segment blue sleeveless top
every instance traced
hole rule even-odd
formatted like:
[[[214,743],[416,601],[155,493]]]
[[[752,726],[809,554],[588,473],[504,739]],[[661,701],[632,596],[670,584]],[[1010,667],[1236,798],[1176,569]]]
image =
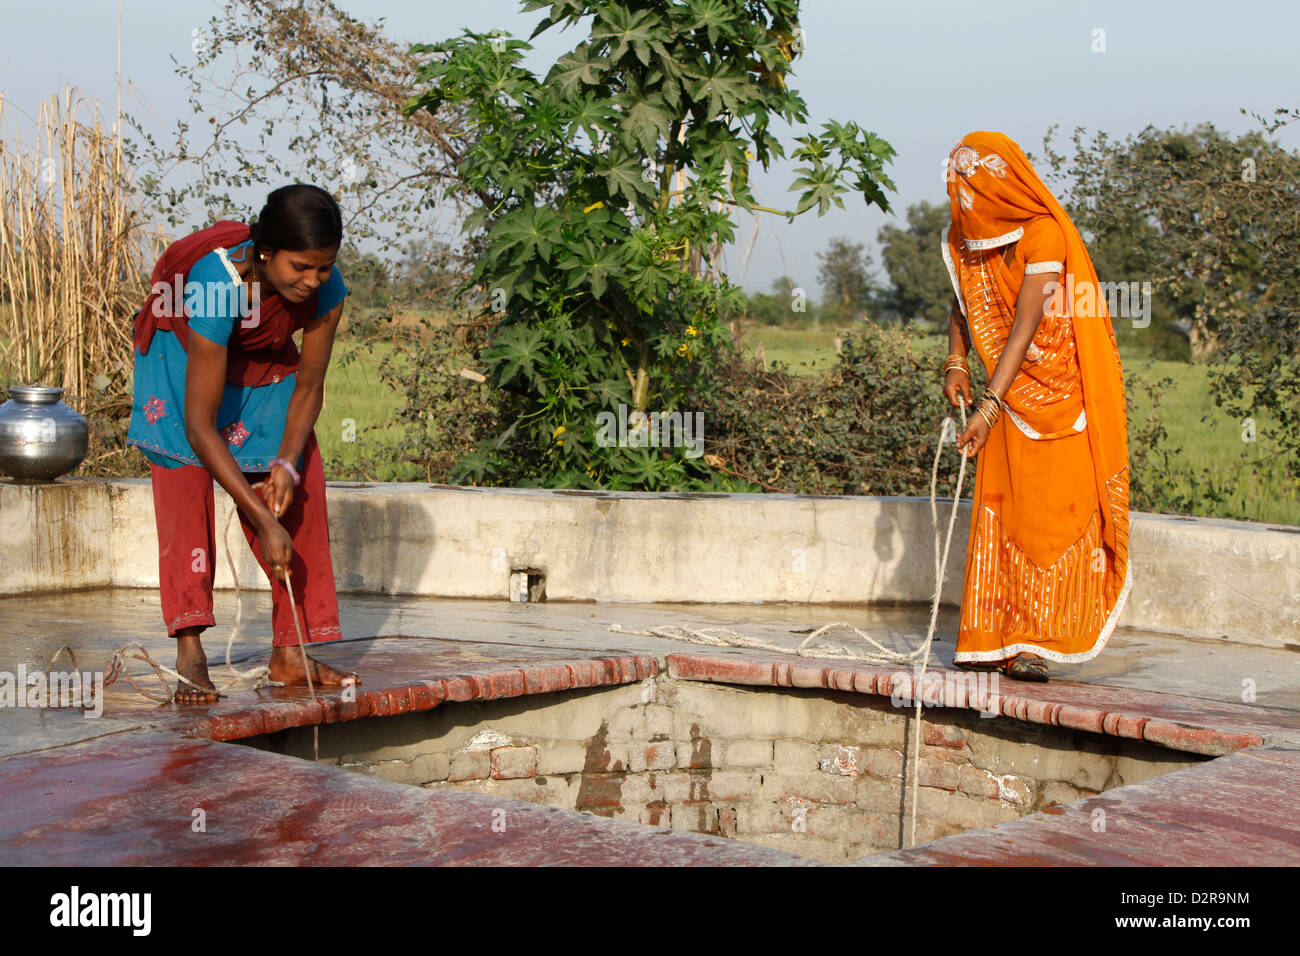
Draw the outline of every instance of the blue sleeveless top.
[[[148,354],[135,353],[132,411],[127,444],[137,446],[151,462],[167,468],[202,464],[190,446],[185,434],[184,403],[187,354],[174,333],[161,329],[155,332]],[[292,373],[281,380],[254,387],[227,382],[217,416],[217,426],[239,468],[246,473],[268,472],[283,439],[289,402],[297,377]],[[216,250],[200,259],[187,275],[185,304],[190,316],[189,331],[222,346],[226,344],[240,318],[238,286]],[[349,292],[336,265],[327,280],[318,287],[315,319],[330,313]],[[231,248],[226,255],[232,262],[241,262],[252,246],[251,240]],[[207,294],[190,294],[190,283],[197,283]],[[301,459],[294,465],[301,469]]]

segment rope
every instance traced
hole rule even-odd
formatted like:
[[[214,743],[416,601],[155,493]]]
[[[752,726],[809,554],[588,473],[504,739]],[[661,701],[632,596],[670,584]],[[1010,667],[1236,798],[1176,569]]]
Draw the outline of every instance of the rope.
[[[324,712],[319,703],[312,680],[310,661],[306,653],[290,578],[290,569],[286,566],[283,570],[286,590],[288,592],[298,645],[303,659],[304,673],[308,685],[310,697],[320,710],[323,718]],[[319,762],[319,723],[313,723],[313,755],[315,761]]]
[[[919,681],[914,684],[912,693],[916,706],[913,723],[913,746],[910,764],[912,788],[909,845],[915,845],[919,778],[919,746],[922,716],[922,691],[937,622],[937,617],[968,458],[968,450],[963,449],[946,535],[941,552],[937,494],[938,470],[944,443],[956,438],[955,424],[951,417],[944,417],[932,467],[930,503],[934,533],[935,585],[926,637],[917,649],[904,653],[886,647],[858,627],[844,622],[828,623],[815,629],[794,649],[760,638],[748,636],[722,626],[693,627],[685,625],[665,625],[643,630],[625,630],[617,623],[610,625],[608,631],[630,636],[653,637],[711,646],[740,647],[803,657],[878,664],[914,664],[919,661]],[[855,652],[844,645],[817,641],[827,633],[840,629],[848,630],[873,647],[874,651]],[[967,422],[965,407],[960,407],[963,432]],[[905,757],[904,780],[908,779],[908,763]]]
[[[269,666],[255,667],[242,671],[234,667],[231,658],[231,651],[242,622],[242,594],[229,536],[230,530],[237,508],[232,508],[228,516],[223,534],[226,558],[236,592],[236,613],[234,625],[228,637],[226,647],[226,664],[232,679],[218,689],[218,697],[228,687],[240,682],[253,681],[255,690],[265,686],[285,686],[282,682],[271,680],[269,676]],[[311,673],[310,659],[306,653],[291,580],[291,570],[285,566],[283,573],[285,588],[288,594],[298,647],[302,656],[305,676],[311,699],[318,708],[320,703],[315,691]],[[173,671],[157,664],[141,646],[141,650],[157,672],[160,668],[193,686],[197,685]],[[319,724],[313,724],[313,750],[315,759],[319,760]],[[254,490],[265,483],[257,482],[251,486]],[[130,675],[123,672],[135,687]],[[210,693],[209,689],[198,688]]]
[[[943,421],[932,470],[930,502],[935,539],[934,543],[935,561],[935,589],[932,601],[930,619],[923,647],[925,651],[919,672],[919,680],[913,683],[912,692],[916,708],[913,725],[913,752],[911,765],[912,797],[910,812],[909,847],[916,844],[917,811],[919,794],[919,750],[921,731],[924,678],[927,670],[943,585],[968,457],[968,449],[963,449],[942,557],[939,554],[939,533],[937,499],[938,467],[943,446],[951,432],[955,440],[955,428],[951,418],[946,416]],[[966,425],[965,406],[959,406],[964,430]]]
[[[226,643],[226,665],[231,678],[219,686],[203,687],[171,668],[158,662],[138,641],[130,641],[114,652],[104,676],[104,688],[124,677],[138,694],[154,702],[167,703],[174,701],[175,693],[166,678],[170,675],[176,682],[176,691],[182,683],[203,693],[223,697],[227,689],[239,683],[252,681],[254,691],[267,686],[285,686],[280,682],[269,679],[269,666],[260,666],[241,671],[234,666],[231,657],[233,647],[242,624],[242,593],[229,536],[236,508],[232,508],[226,522],[223,534],[227,563],[233,579],[236,601],[235,621]],[[161,697],[141,687],[126,667],[126,660],[140,660],[150,665],[167,694]],[[300,649],[303,644],[287,568],[285,574],[286,585],[294,612],[294,621]],[[81,676],[71,647],[65,644],[51,659],[51,668],[61,653],[66,653],[72,661],[79,680]],[[307,678],[313,701],[318,703],[308,671]],[[265,482],[258,482],[250,486],[255,490]],[[306,668],[306,654],[303,648],[304,664]]]
[[[235,668],[231,660],[231,651],[242,622],[242,595],[229,536],[230,531],[237,508],[232,506],[223,531],[223,541],[225,545],[225,555],[234,585],[236,598],[236,608],[235,621],[226,643],[226,665],[232,677],[232,683],[244,680],[255,680],[254,689],[258,689],[262,686],[284,686],[279,682],[269,680],[269,667],[265,666],[251,668],[245,671],[241,671]],[[264,485],[263,481],[250,486],[255,489]]]
[[[923,653],[924,647],[908,653],[896,652],[874,640],[868,633],[846,622],[832,622],[812,630],[797,649],[791,649],[761,638],[748,636],[722,626],[693,627],[685,625],[663,625],[644,630],[625,630],[618,624],[611,624],[606,630],[630,636],[655,637],[711,646],[741,647],[813,658],[880,663],[911,663]],[[878,649],[875,653],[862,654],[853,651],[844,646],[827,642],[811,643],[827,633],[838,629],[849,630]]]
[[[193,686],[198,687],[178,673],[155,660],[138,641],[130,641],[114,653],[105,672],[103,686],[107,687],[120,678],[125,678],[140,695],[157,702],[168,703],[173,699],[173,693],[164,675],[169,675]],[[160,697],[140,687],[135,678],[124,666],[127,659],[141,660],[149,664],[167,692],[166,696]],[[65,644],[52,656],[49,669],[51,669],[61,654],[66,653],[72,662],[78,682],[82,680],[81,672],[74,653],[70,645]],[[208,693],[212,690],[205,688],[198,688]]]
[[[140,696],[159,703],[174,702],[175,692],[167,680],[168,675],[174,679],[178,691],[182,683],[205,694],[214,694],[219,698],[225,696],[224,691],[237,683],[252,682],[254,691],[266,686],[284,686],[282,682],[270,680],[268,665],[240,671],[233,665],[231,653],[242,623],[242,593],[229,536],[230,530],[237,508],[231,508],[223,533],[227,561],[234,585],[236,601],[235,621],[226,643],[226,666],[232,678],[218,687],[203,687],[171,668],[158,662],[139,641],[130,641],[114,652],[104,675],[103,688],[124,678]],[[312,701],[319,707],[320,703],[314,688],[310,660],[307,656],[290,577],[290,571],[287,567],[283,569],[285,586],[288,593],[298,646],[302,655],[305,676]],[[141,660],[151,666],[166,694],[162,697],[143,688],[126,667],[126,660]],[[61,655],[67,653],[79,683],[82,679],[75,654],[70,645],[65,644],[52,656],[49,671]],[[313,749],[315,758],[319,760],[319,724],[313,724]],[[251,486],[255,490],[265,482],[257,482]]]

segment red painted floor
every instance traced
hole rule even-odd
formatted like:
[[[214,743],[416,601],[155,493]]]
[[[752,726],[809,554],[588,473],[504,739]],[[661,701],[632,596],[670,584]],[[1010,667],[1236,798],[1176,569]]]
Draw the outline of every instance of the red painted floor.
[[[657,829],[464,792],[424,790],[247,748],[156,731],[136,731],[0,761],[0,861],[7,865],[329,865],[621,865],[654,866],[705,864],[712,866],[807,865],[809,861],[752,845],[679,831]]]
[[[159,705],[137,695],[125,681],[114,684],[107,696],[106,713],[216,740],[234,740],[299,726],[428,710],[445,701],[484,700],[632,682],[655,675],[657,661],[650,655],[607,655],[579,652],[561,657],[542,649],[412,638],[380,638],[372,640],[339,642],[314,648],[311,653],[328,664],[361,674],[363,681],[350,702],[341,690],[318,690],[319,705],[311,700],[306,688],[267,688],[254,692],[248,684],[232,686],[228,698],[206,706]],[[209,670],[216,685],[227,680],[223,665]],[[153,678],[151,690],[161,692],[161,685]]]
[[[408,638],[342,642],[312,651],[325,661],[362,672],[365,682],[352,702],[336,689],[314,704],[303,689],[234,690],[229,699],[207,707],[151,704],[121,685],[110,690],[103,719],[89,721],[72,712],[8,712],[0,755],[0,864],[154,865],[158,864],[381,865],[393,864],[790,865],[809,861],[735,841],[648,827],[470,793],[423,790],[222,742],[292,727],[429,709],[447,702],[508,697],[638,681],[657,673],[654,656],[571,652],[560,658],[547,649]],[[965,864],[1268,864],[1300,862],[1300,824],[1292,818],[1300,772],[1300,716],[1291,711],[1068,683],[1028,684],[1002,679],[1000,712],[1020,719],[1145,740],[1198,753],[1232,755],[1017,821],[866,859],[864,863]],[[753,685],[816,687],[889,695],[900,675],[897,669],[725,654],[673,654],[665,658],[674,677]]]

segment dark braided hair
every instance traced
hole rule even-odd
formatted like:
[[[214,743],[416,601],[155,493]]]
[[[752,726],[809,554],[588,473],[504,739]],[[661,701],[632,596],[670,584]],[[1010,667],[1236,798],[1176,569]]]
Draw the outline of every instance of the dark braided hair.
[[[342,218],[338,204],[327,191],[311,184],[292,184],[272,191],[259,215],[250,225],[255,254],[260,255],[263,250],[278,250],[301,251],[326,248],[340,244],[342,239]]]

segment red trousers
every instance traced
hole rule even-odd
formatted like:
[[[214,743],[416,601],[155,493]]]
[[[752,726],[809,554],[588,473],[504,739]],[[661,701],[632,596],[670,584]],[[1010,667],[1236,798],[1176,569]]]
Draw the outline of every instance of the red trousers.
[[[216,558],[214,484],[210,473],[202,466],[186,465],[168,469],[151,463],[152,484],[158,533],[161,609],[170,636],[184,628],[214,626],[212,590]],[[314,432],[304,448],[300,485],[293,490],[293,500],[279,521],[291,537],[293,548],[289,574],[304,642],[340,640],[338,607],[329,541],[323,467]],[[288,593],[283,581],[271,573],[249,518],[239,509],[239,522],[258,562],[271,581],[273,646],[296,646],[297,640]],[[250,485],[265,478],[264,474],[248,474]]]

